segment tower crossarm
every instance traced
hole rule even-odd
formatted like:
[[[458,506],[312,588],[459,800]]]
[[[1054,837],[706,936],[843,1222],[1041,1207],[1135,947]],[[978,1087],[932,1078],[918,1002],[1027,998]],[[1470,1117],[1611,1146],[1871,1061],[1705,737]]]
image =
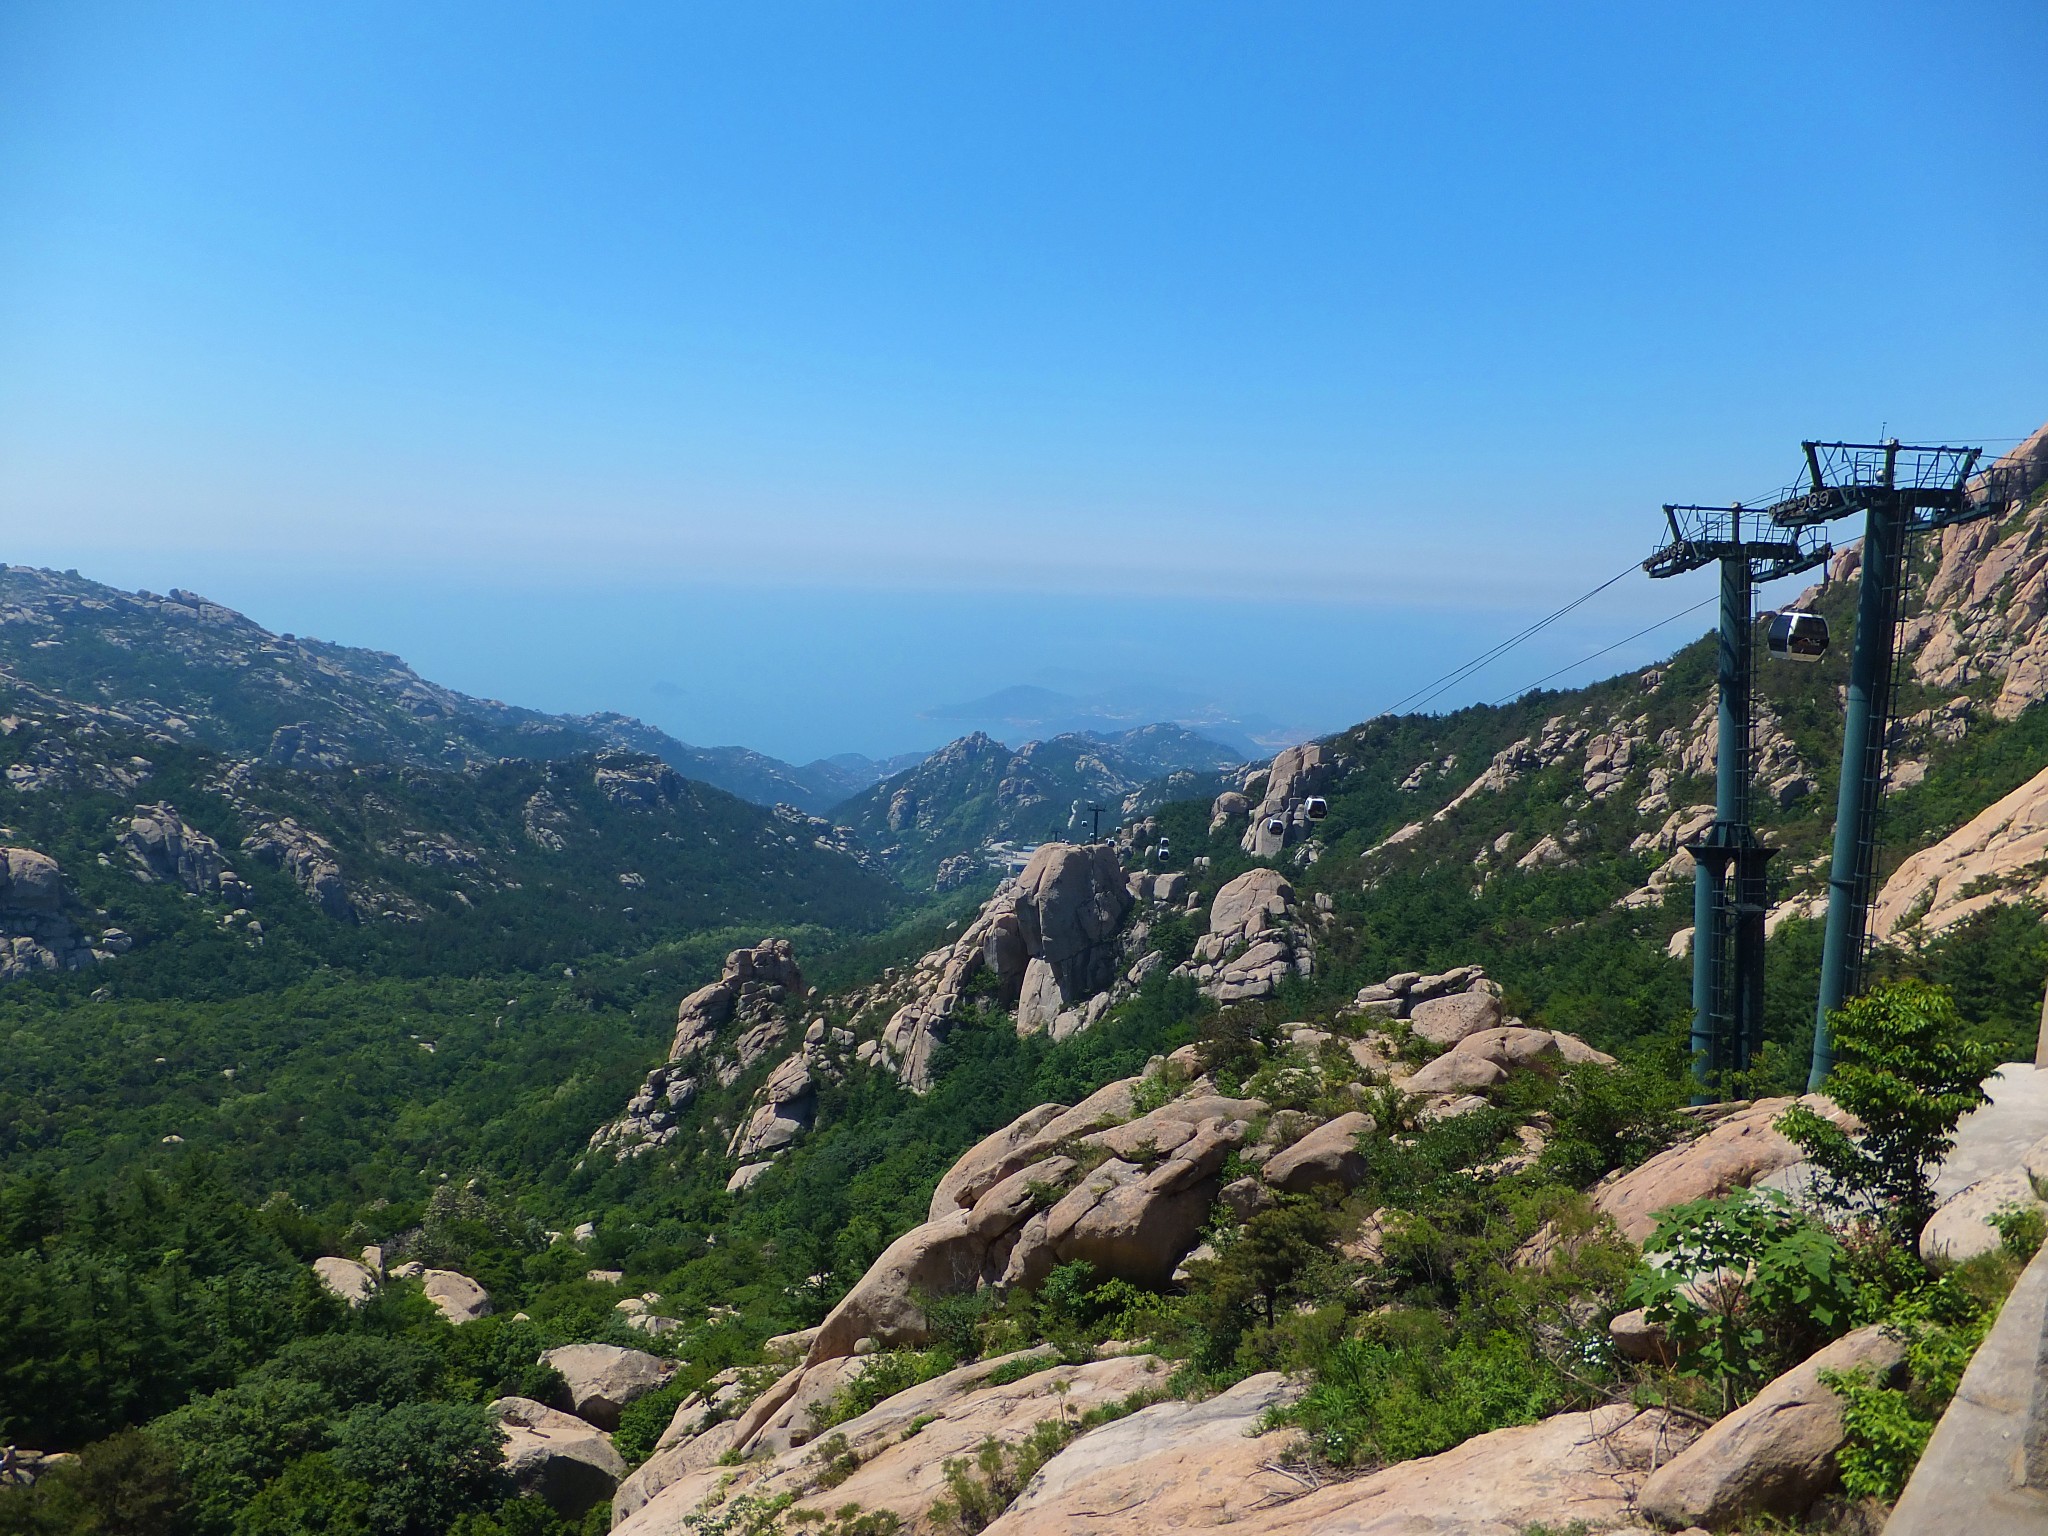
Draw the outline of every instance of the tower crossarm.
[[[1825,539],[1809,525],[1786,527],[1773,523],[1765,511],[1737,505],[1719,506],[1667,504],[1663,507],[1670,539],[1644,562],[1643,569],[1655,579],[1687,573],[1731,558],[1749,560],[1754,580],[1767,581],[1813,568],[1827,560],[1831,551]]]

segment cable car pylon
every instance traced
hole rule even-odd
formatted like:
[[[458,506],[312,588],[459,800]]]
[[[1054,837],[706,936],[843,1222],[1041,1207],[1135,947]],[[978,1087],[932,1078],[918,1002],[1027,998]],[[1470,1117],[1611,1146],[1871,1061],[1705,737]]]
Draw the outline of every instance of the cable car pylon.
[[[1844,720],[1843,755],[1830,871],[1825,939],[1808,1088],[1819,1090],[1834,1065],[1828,1017],[1860,987],[1867,949],[1868,912],[1875,882],[1878,822],[1887,784],[1885,749],[1894,711],[1898,638],[1911,537],[1988,517],[2001,517],[2025,501],[2040,481],[2038,460],[2010,458],[1971,478],[1982,449],[1945,446],[1907,446],[1893,439],[1880,443],[1804,442],[1808,486],[1769,508],[1770,522],[1791,536],[1861,511],[1865,518],[1859,599]]]
[[[1755,585],[1820,566],[1832,553],[1818,532],[1806,526],[1779,527],[1760,511],[1737,506],[1665,505],[1669,541],[1642,564],[1649,576],[1667,579],[1718,563],[1720,576],[1715,821],[1686,848],[1696,863],[1692,1043],[1695,1103],[1708,1103],[1731,1071],[1748,1069],[1762,1043],[1765,865],[1774,850],[1760,844],[1750,824],[1750,801]]]

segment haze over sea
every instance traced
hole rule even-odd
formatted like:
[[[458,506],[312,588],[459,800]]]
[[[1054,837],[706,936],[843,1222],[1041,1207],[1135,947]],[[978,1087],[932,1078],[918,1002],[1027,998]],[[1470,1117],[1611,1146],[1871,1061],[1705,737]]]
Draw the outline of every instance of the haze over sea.
[[[2036,424],[2048,119],[2037,84],[2048,19],[2036,4],[1959,5],[1461,7],[1042,5],[1021,13],[922,5],[580,12],[523,4],[277,8],[226,4],[9,7],[0,23],[0,554],[136,587],[198,589],[279,629],[398,650],[437,681],[549,709],[624,709],[697,743],[739,742],[791,758],[933,746],[964,725],[932,711],[1018,685],[1179,699],[1287,734],[1358,720],[1646,554],[1662,501],[1759,498],[1791,477],[1799,433],[2007,442]],[[1500,697],[1707,596],[1706,576],[1657,586],[1635,578],[1431,707]],[[1578,681],[1670,650],[1681,622],[1558,679]]]

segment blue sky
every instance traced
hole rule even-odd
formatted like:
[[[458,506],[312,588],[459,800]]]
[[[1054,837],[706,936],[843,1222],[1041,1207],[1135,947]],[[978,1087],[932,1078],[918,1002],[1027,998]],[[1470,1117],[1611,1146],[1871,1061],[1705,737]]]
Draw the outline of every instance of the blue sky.
[[[2048,13],[2038,3],[1681,5],[1059,4],[149,4],[0,0],[0,555],[134,586],[198,588],[278,628],[397,650],[448,684],[553,709],[629,709],[695,742],[741,741],[786,756],[931,745],[947,731],[919,711],[1015,683],[1172,685],[1310,729],[1346,725],[1645,554],[1663,501],[1760,497],[1792,475],[1799,437],[1899,433],[2001,444],[2044,419]],[[1441,703],[1497,697],[1708,593],[1632,580]],[[1679,623],[1586,670],[1649,658],[1691,630]]]

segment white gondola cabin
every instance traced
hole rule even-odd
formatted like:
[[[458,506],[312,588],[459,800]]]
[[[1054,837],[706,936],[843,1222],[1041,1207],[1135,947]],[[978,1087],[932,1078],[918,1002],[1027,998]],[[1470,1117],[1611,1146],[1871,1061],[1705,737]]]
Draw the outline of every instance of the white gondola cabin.
[[[1278,816],[1268,817],[1264,829],[1270,834],[1284,837],[1286,830],[1286,823],[1284,819]]]
[[[1315,796],[1308,798],[1305,803],[1305,810],[1307,818],[1312,821],[1319,821],[1327,817],[1328,813],[1327,801],[1323,797]]]
[[[1817,663],[1829,649],[1829,632],[1825,617],[1815,613],[1792,610],[1771,615],[1767,636],[1768,650],[1773,659],[1804,663]]]

